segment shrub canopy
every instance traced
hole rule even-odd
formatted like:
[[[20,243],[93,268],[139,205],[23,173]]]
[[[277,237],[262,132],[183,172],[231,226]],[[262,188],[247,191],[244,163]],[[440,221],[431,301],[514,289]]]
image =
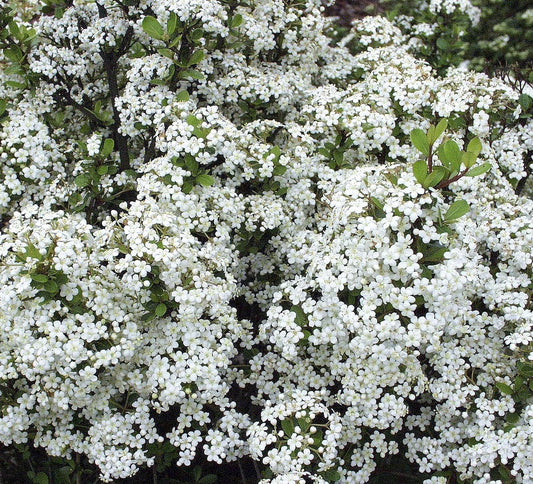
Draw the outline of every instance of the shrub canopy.
[[[79,455],[98,467],[102,481],[131,477],[143,467],[253,459],[267,482],[367,482],[390,460],[412,463],[425,483],[443,484],[456,475],[464,482],[529,482],[533,479],[532,324],[533,204],[526,185],[532,153],[531,90],[452,65],[453,61],[426,62],[423,40],[434,24],[370,17],[358,21],[340,38],[318,1],[238,0],[76,0],[14,9],[1,2],[0,164],[0,442],[8,447],[29,443],[65,460]],[[478,20],[479,10],[468,1],[430,1],[423,10],[428,19],[457,15],[467,23]]]

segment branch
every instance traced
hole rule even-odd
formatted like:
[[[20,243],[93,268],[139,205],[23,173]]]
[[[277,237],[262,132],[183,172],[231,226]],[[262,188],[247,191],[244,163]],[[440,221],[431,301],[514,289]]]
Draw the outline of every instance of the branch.
[[[443,188],[448,186],[452,183],[460,179],[461,178],[468,172],[469,168],[465,168],[462,172],[452,178],[440,183],[435,187],[438,188]]]
[[[119,96],[119,92],[116,72],[118,57],[115,53],[111,52],[112,53],[99,52],[104,62],[104,66],[106,71],[113,112],[114,123],[111,127],[114,136],[114,140],[120,156],[120,163],[119,170],[123,171],[130,168],[130,164],[128,146],[126,137],[120,133],[120,114],[116,106],[115,100]]]
[[[73,107],[81,112],[85,115],[92,121],[102,127],[107,127],[105,123],[94,114],[91,110],[74,100],[71,96],[67,89],[61,89],[54,94],[54,96],[59,103],[61,100],[61,98],[69,105]]]

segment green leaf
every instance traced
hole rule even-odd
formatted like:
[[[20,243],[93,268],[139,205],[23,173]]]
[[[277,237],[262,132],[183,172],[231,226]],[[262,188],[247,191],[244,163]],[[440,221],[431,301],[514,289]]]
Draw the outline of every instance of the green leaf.
[[[474,167],[467,172],[466,175],[472,177],[481,175],[491,170],[491,164],[487,162],[480,165]]]
[[[473,152],[467,151],[468,152],[463,152],[461,156],[462,163],[464,164],[466,168],[469,168],[476,164],[477,158],[477,157]]]
[[[439,37],[436,42],[437,47],[440,49],[445,51],[449,49],[450,45],[448,41],[448,40],[443,37]]]
[[[497,468],[500,477],[503,483],[506,484],[511,484],[514,480],[510,472],[505,466],[501,465]]]
[[[84,173],[79,175],[75,178],[74,182],[79,188],[83,188],[88,186],[90,184],[91,180],[90,176],[88,174]]]
[[[291,307],[291,311],[295,313],[296,317],[295,316],[295,321],[299,326],[303,326],[307,325],[308,321],[308,317],[305,313],[299,306],[294,305]]]
[[[102,147],[100,151],[100,155],[104,158],[108,157],[112,152],[114,148],[114,140],[109,138],[107,139],[105,139],[105,140]]]
[[[101,175],[105,175],[108,173],[109,167],[106,165],[102,165],[98,167],[97,170],[98,175],[103,176]]]
[[[243,22],[243,18],[241,14],[236,14],[231,20],[230,26],[231,28],[235,28],[239,27],[242,23]]]
[[[339,150],[334,150],[333,153],[333,157],[336,163],[337,167],[341,167],[343,165],[343,161],[344,155],[343,151]]]
[[[459,218],[467,213],[470,209],[470,208],[467,202],[463,200],[458,200],[451,205],[444,216],[444,221],[453,221]]]
[[[513,393],[513,389],[508,385],[504,383],[498,382],[499,383],[495,383],[495,385],[502,394],[508,395],[512,395]]]
[[[195,467],[193,470],[193,476],[195,481],[197,481],[200,479],[202,472],[202,470],[200,466],[195,466]]]
[[[376,198],[372,196],[370,196],[370,200],[374,206],[376,206],[379,210],[383,210],[384,206],[384,205],[381,201]]]
[[[447,247],[437,246],[430,246],[426,248],[428,249],[423,251],[423,255],[422,262],[440,262],[447,251]]]
[[[56,294],[59,290],[59,287],[55,280],[49,280],[44,284],[43,289],[47,292],[52,294]]]
[[[310,428],[311,424],[310,419],[308,418],[298,418],[297,421],[298,425],[304,433]]]
[[[176,14],[173,12],[171,12],[168,19],[167,24],[167,33],[170,37],[173,34],[176,29],[178,19]]]
[[[205,187],[209,187],[213,185],[215,181],[214,178],[209,175],[205,174],[201,174],[196,177],[196,182],[200,185]]]
[[[167,311],[167,306],[163,303],[159,303],[161,304],[158,304],[155,310],[155,314],[157,317],[161,317],[164,316]]]
[[[200,63],[205,57],[205,54],[203,50],[197,50],[192,54],[187,63],[187,67]]]
[[[39,472],[39,473],[35,475],[32,479],[33,483],[36,484],[49,484],[49,480],[47,475],[43,472]]]
[[[467,148],[467,152],[473,153],[476,157],[479,155],[482,149],[482,145],[481,142],[478,137],[474,137],[468,144]]]
[[[510,413],[505,416],[505,420],[509,423],[514,424],[518,422],[519,418],[519,414],[517,413]]]
[[[199,28],[194,30],[190,33],[190,37],[192,41],[196,43],[203,37],[204,33],[203,29]]]
[[[280,176],[284,174],[287,170],[287,168],[285,165],[277,164],[274,168],[272,174],[275,176]]]
[[[462,153],[458,146],[456,142],[452,140],[448,140],[440,145],[437,151],[439,158],[443,164],[446,168],[450,169],[451,172],[455,172],[459,170],[461,163],[461,155]]]
[[[288,419],[286,419],[281,422],[281,426],[283,430],[287,437],[291,436],[294,430],[294,425],[291,418]]]
[[[446,169],[442,167],[435,167],[433,171],[429,174],[426,177],[422,185],[426,188],[433,187],[437,185],[444,177],[446,174]]]
[[[26,246],[25,255],[27,260],[28,257],[36,259],[40,261],[43,260],[43,256],[39,250],[31,243],[27,243],[29,244]]]
[[[210,474],[203,476],[198,482],[198,484],[213,484],[217,482],[218,481],[218,477],[216,475],[212,474]]]
[[[171,49],[165,48],[160,48],[159,50],[158,48],[158,53],[170,59],[174,59],[174,53]]]
[[[520,375],[527,377],[533,377],[533,365],[532,363],[518,362],[517,365],[517,370]]]
[[[10,21],[8,25],[10,32],[13,37],[18,40],[22,40],[21,36],[21,32],[18,26],[15,21]]]
[[[39,283],[46,283],[48,280],[48,276],[44,274],[32,274],[31,277],[32,280]]]
[[[188,69],[180,72],[180,78],[185,79],[189,78],[195,80],[201,80],[205,79],[205,76],[199,71],[192,69]]]
[[[176,95],[176,101],[179,102],[185,102],[189,101],[190,97],[189,93],[185,90],[181,91]]]
[[[519,103],[522,108],[523,111],[525,112],[529,110],[533,103],[533,98],[530,96],[526,94],[521,94],[519,97]]]
[[[191,192],[193,190],[194,186],[190,181],[184,181],[181,189],[183,193],[187,194]]]
[[[182,37],[182,35],[177,35],[168,45],[169,48],[173,48],[180,44]]]
[[[163,27],[161,25],[157,19],[151,16],[148,16],[143,19],[142,23],[142,27],[146,34],[150,35],[149,36],[158,40],[162,40],[165,34]]]
[[[26,88],[26,84],[14,81],[5,81],[5,85],[6,85],[15,89],[22,89]]]
[[[435,132],[435,127],[434,125],[430,125],[427,132],[426,137],[429,144],[430,145],[432,145],[436,139]]]
[[[426,156],[430,155],[429,154],[429,144],[425,133],[420,129],[415,129],[411,131],[410,136],[411,141],[414,147],[420,151],[420,152]]]
[[[23,51],[18,47],[18,46],[14,45],[13,46],[6,48],[3,50],[4,56],[8,59],[13,62],[18,63],[23,59],[24,55]]]
[[[327,481],[331,483],[340,480],[341,476],[335,469],[331,469],[322,473],[323,478]]]
[[[198,127],[201,123],[201,120],[197,118],[194,115],[190,114],[192,115],[188,115],[186,119],[187,124],[188,124],[194,127]]]
[[[7,108],[7,102],[4,100],[0,100],[0,116],[2,116],[5,112]]]
[[[428,173],[428,169],[427,164],[425,160],[419,160],[413,164],[413,172],[416,179],[420,184],[423,184],[425,179],[426,179]]]
[[[440,120],[435,129],[435,137],[434,141],[435,141],[443,134],[446,129],[448,125],[448,120],[444,118],[445,119]]]

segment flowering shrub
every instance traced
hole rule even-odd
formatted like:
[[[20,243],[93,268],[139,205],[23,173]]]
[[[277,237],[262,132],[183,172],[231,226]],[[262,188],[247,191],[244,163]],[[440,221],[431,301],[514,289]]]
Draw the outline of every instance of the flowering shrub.
[[[96,467],[102,482],[131,477],[146,468],[171,477],[194,464],[193,482],[214,482],[214,475],[202,475],[202,466],[218,475],[252,462],[262,483],[318,482],[364,483],[401,465],[410,468],[420,483],[532,481],[533,414],[532,202],[527,185],[533,148],[530,95],[507,82],[457,68],[444,70],[421,59],[421,42],[381,16],[358,20],[347,35],[337,40],[318,0],[94,1],[31,3],[19,11],[1,3],[0,258],[0,441],[7,449],[40,449],[57,460],[26,474],[32,482],[75,482]],[[479,12],[470,2],[429,2],[427,15],[464,13],[474,22]]]

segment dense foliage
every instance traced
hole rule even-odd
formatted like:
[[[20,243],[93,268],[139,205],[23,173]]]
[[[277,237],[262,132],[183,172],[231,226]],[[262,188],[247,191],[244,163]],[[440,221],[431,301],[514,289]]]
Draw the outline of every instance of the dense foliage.
[[[0,225],[0,444],[9,482],[57,483],[108,482],[258,482],[275,484],[392,482],[396,473],[425,484],[531,482],[533,478],[533,409],[532,198],[528,183],[533,149],[532,86],[512,75],[492,78],[459,64],[452,41],[481,19],[484,10],[467,0],[410,1],[393,19],[366,16],[342,36],[317,0],[74,0],[0,5]],[[408,14],[413,7],[423,19]]]

